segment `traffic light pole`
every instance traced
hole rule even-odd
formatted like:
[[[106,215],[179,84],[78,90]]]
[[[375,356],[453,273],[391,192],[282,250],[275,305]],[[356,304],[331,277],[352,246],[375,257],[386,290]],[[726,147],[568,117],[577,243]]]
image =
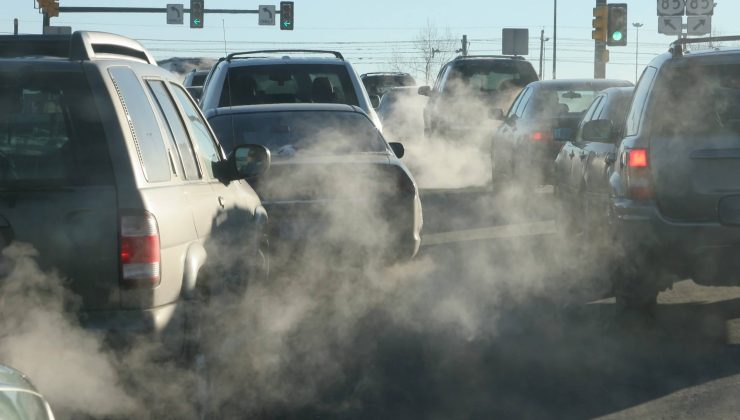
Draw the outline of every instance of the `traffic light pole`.
[[[606,57],[607,51],[606,47],[607,45],[605,41],[595,40],[594,61],[594,79],[606,79]],[[596,7],[602,6],[606,6],[608,0],[596,0]]]
[[[164,8],[129,7],[78,7],[62,6],[58,8],[60,13],[166,13],[168,9]],[[250,10],[224,9],[204,9],[204,13],[223,14],[260,14],[258,9]],[[184,8],[184,12],[189,13],[192,11],[188,8]],[[275,14],[280,14],[280,12],[276,10]]]

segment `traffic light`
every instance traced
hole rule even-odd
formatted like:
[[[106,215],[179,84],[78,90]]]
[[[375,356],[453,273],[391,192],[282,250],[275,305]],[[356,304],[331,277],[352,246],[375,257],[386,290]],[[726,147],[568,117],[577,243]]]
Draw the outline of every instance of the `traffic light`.
[[[190,28],[204,28],[204,0],[190,0]]]
[[[37,0],[40,9],[50,17],[59,17],[59,5],[58,0]]]
[[[280,30],[294,30],[294,1],[282,1],[280,4]]]
[[[622,3],[620,4],[609,4],[608,6],[607,45],[612,46],[627,46],[627,4]]]
[[[593,8],[593,16],[594,18],[592,22],[593,31],[592,32],[592,39],[603,42],[606,41],[607,16],[608,10],[606,5],[600,5]]]

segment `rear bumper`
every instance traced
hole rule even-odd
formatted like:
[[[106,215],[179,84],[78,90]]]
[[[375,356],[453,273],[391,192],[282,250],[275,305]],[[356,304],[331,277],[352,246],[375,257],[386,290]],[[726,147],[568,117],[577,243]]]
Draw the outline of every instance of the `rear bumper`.
[[[674,221],[664,218],[654,204],[647,204],[627,199],[614,199],[612,203],[612,221],[616,229],[616,237],[628,256],[638,254],[647,257],[646,262],[657,265],[679,276],[692,277],[697,283],[711,285],[740,284],[740,232],[740,228],[725,226],[718,223],[694,223]]]
[[[85,311],[78,315],[83,328],[102,333],[114,348],[128,347],[141,340],[155,340],[179,348],[184,343],[186,328],[185,317],[183,311],[183,306],[179,301],[154,308],[147,309],[113,310],[105,310]]]

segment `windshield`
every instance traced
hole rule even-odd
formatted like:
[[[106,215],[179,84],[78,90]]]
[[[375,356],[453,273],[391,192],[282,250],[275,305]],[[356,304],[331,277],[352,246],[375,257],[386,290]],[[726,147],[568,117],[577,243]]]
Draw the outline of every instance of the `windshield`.
[[[730,131],[736,133],[740,132],[740,65],[725,65],[721,66],[697,66],[681,67],[668,70],[666,76],[656,88],[657,96],[656,104],[660,106],[660,112],[655,120],[655,126],[658,131],[669,135],[679,133],[706,134]]]
[[[265,146],[276,155],[291,155],[298,152],[307,152],[313,154],[335,154],[361,152],[383,152],[386,148],[385,142],[370,120],[362,114],[351,112],[290,111],[286,112],[264,112],[216,116],[209,120],[227,154],[237,145],[251,143]]]
[[[365,86],[369,95],[375,95],[382,96],[390,90],[395,87],[412,86],[416,84],[414,78],[409,75],[402,75],[370,75],[363,78],[363,83]]]
[[[30,184],[47,186],[54,185],[106,184],[111,181],[105,142],[99,140],[104,138],[101,124],[91,92],[79,72],[45,72],[26,68],[21,73],[5,70],[0,72],[0,185]]]
[[[558,117],[579,117],[588,109],[600,90],[586,89],[576,88],[552,89],[540,89],[530,101],[525,112],[526,116],[539,118]]]
[[[490,93],[517,88],[521,89],[529,83],[537,80],[537,76],[529,63],[512,60],[492,60],[488,61],[474,61],[461,63],[453,68],[443,91],[458,88],[463,85],[470,89],[479,91],[483,93]]]
[[[333,103],[353,105],[358,105],[358,99],[353,85],[345,66],[336,64],[282,64],[278,65],[236,66],[229,68],[227,82],[220,98],[219,107],[230,106],[260,104],[299,103]]]

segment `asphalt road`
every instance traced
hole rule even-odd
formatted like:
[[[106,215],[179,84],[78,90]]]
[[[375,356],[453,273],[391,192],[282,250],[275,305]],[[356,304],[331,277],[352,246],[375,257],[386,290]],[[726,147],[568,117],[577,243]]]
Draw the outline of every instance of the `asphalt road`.
[[[392,303],[376,301],[366,305],[330,353],[339,374],[322,383],[309,400],[268,403],[255,414],[261,418],[419,419],[550,418],[737,418],[740,378],[740,287],[701,288],[687,279],[661,295],[655,317],[616,318],[613,299],[595,296],[594,272],[568,253],[573,248],[559,236],[549,190],[538,191],[537,199],[499,201],[484,189],[461,191],[426,191],[423,195],[426,228],[425,243],[417,265],[403,271],[400,280],[409,284],[394,291]],[[321,368],[301,373],[321,375]],[[316,335],[327,333],[314,325]],[[317,324],[335,328],[331,321]]]

